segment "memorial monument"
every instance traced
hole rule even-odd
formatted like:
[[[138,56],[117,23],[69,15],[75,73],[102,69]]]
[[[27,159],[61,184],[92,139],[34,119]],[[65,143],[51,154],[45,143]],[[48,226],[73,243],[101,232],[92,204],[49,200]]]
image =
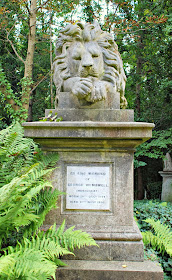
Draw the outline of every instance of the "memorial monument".
[[[160,171],[159,173],[162,177],[163,181],[162,182],[162,192],[161,197],[162,201],[168,201],[172,202],[172,160],[169,152],[167,152],[165,157],[164,160],[164,166],[163,171]]]
[[[99,247],[89,247],[75,251],[75,256],[67,260],[68,268],[57,269],[57,279],[100,279],[136,279],[163,279],[163,274],[160,268],[151,263],[143,262],[144,258],[142,237],[133,217],[133,156],[135,147],[151,137],[154,124],[134,122],[134,115],[133,110],[126,110],[127,101],[124,95],[126,78],[123,68],[123,63],[116,44],[110,34],[101,30],[100,26],[96,23],[92,24],[85,24],[77,23],[66,26],[59,34],[56,46],[56,55],[54,63],[54,81],[56,88],[55,109],[45,110],[45,116],[58,114],[64,120],[60,122],[42,122],[24,123],[25,136],[33,137],[41,146],[44,151],[59,152],[60,159],[52,177],[54,187],[66,193],[60,200],[58,209],[51,212],[45,222],[45,229],[55,222],[60,225],[65,218],[67,226],[74,225],[78,228],[88,232],[95,238]],[[122,267],[123,262],[127,262],[126,266]]]

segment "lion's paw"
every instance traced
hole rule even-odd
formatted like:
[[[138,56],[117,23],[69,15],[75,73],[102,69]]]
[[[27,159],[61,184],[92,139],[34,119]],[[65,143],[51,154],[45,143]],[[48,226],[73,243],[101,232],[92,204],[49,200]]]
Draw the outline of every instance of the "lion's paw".
[[[72,89],[72,93],[75,95],[80,99],[82,99],[86,97],[90,92],[91,94],[92,85],[93,87],[91,80],[87,78],[81,78],[80,80],[75,83],[73,88]]]
[[[107,93],[106,85],[105,83],[101,81],[96,81],[98,82],[94,82],[92,90],[90,95],[87,97],[87,101],[91,102],[95,102],[100,101],[106,99]]]

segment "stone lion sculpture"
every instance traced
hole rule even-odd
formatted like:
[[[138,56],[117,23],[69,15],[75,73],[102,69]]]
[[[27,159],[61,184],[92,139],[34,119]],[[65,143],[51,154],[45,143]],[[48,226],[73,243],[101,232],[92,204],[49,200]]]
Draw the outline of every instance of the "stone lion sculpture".
[[[58,100],[59,92],[69,92],[74,95],[80,100],[86,100],[90,104],[106,99],[108,94],[112,95],[116,94],[120,94],[120,104],[121,108],[125,108],[127,105],[127,101],[124,96],[126,77],[123,69],[123,65],[121,57],[118,51],[117,45],[110,34],[101,30],[100,25],[96,22],[92,24],[88,23],[84,25],[82,23],[70,24],[60,31],[56,45],[56,57],[53,65],[54,71],[53,79],[56,86],[56,100]]]

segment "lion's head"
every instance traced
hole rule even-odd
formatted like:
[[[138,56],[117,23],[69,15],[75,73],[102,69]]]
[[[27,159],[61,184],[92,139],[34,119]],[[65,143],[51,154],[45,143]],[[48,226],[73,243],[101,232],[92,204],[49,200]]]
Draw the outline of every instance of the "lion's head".
[[[82,95],[82,91],[77,95],[81,98],[88,98],[88,93],[90,97],[92,89],[88,89],[90,80],[93,83],[99,81],[110,83],[112,85],[116,92],[120,93],[121,100],[121,104],[124,108],[127,104],[124,94],[126,79],[125,73],[124,73],[122,60],[118,51],[118,48],[112,37],[109,33],[102,31],[99,25],[95,22],[93,25],[88,23],[84,25],[80,23],[67,25],[60,33],[56,45],[56,57],[54,63],[54,81],[57,91],[57,98],[60,91],[70,90],[66,85],[70,83],[71,92],[74,85],[71,81],[77,81],[79,77],[82,83],[81,89],[88,92]],[[105,93],[95,96],[90,100],[94,102],[101,100],[101,95],[105,98]]]
[[[68,68],[71,76],[73,77],[77,75],[81,77],[85,77],[85,78],[89,76],[96,77],[100,79],[102,78],[104,71],[104,67],[102,51],[97,42],[91,41],[89,42],[75,42],[77,43],[71,45],[68,50]]]

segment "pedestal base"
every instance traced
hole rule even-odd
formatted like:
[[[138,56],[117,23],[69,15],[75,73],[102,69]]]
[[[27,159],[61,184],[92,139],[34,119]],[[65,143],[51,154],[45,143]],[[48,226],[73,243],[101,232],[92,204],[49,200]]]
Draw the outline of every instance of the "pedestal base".
[[[87,120],[88,121],[115,122],[133,122],[134,120],[134,114],[133,110],[123,110],[115,109],[117,110],[111,109],[92,109],[87,108],[83,109],[46,109],[45,112],[45,117],[49,117],[48,116],[51,112],[53,117],[56,114],[58,114],[58,117],[62,117],[64,122],[65,121],[83,121]]]
[[[163,280],[163,272],[160,266],[150,261],[138,262],[131,262],[109,261],[82,261],[75,260],[71,261],[66,261],[67,267],[58,268],[56,274],[56,279],[65,280],[122,280]]]
[[[71,255],[63,256],[63,259],[68,260],[77,260],[108,261],[117,261],[115,260],[122,261],[143,261],[144,259],[143,242],[141,241],[100,241],[96,240],[96,242],[99,247],[92,246],[74,250],[75,256]]]

